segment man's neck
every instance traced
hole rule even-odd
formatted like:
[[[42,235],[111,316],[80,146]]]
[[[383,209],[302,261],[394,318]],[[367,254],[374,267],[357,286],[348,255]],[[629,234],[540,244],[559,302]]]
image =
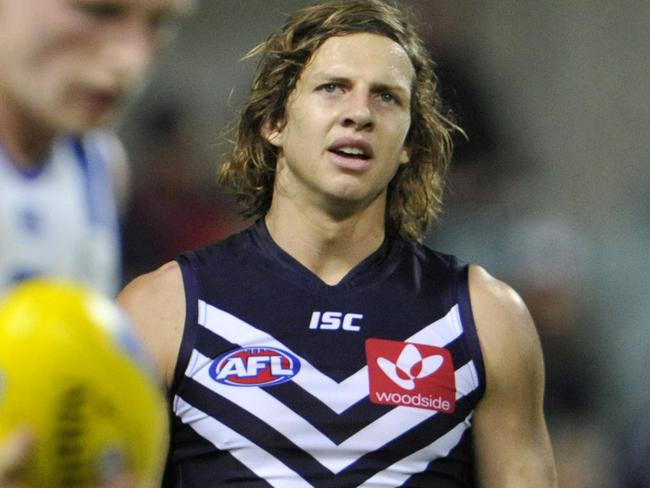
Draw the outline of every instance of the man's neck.
[[[44,124],[38,123],[35,117],[31,117],[3,97],[3,103],[0,103],[0,141],[4,150],[8,155],[12,163],[21,169],[28,169],[36,167],[42,164],[45,157],[48,153],[56,134]]]
[[[354,267],[379,248],[384,240],[385,232],[384,214],[385,200],[381,198],[371,206],[344,219],[334,218],[322,209],[302,208],[291,201],[280,198],[274,200],[265,219],[270,235],[279,246],[327,284],[334,285],[341,281]]]

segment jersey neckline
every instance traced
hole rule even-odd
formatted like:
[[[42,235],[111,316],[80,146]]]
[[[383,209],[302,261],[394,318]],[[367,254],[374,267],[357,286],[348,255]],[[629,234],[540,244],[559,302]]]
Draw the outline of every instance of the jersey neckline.
[[[51,163],[53,154],[59,145],[70,143],[74,138],[67,136],[59,136],[53,140],[48,152],[44,156],[38,160],[34,166],[26,168],[22,167],[16,163],[15,159],[8,153],[1,139],[0,140],[0,164],[6,167],[15,175],[19,178],[26,181],[32,181],[36,179],[47,170]]]
[[[396,253],[400,240],[386,236],[379,248],[365,258],[355,266],[337,283],[333,285],[328,284],[278,245],[273,239],[266,225],[264,218],[260,218],[249,229],[252,241],[260,250],[261,254],[270,264],[281,267],[284,273],[288,273],[289,279],[298,280],[298,283],[318,290],[333,291],[331,290],[352,288],[368,283],[373,283],[382,275],[389,272],[395,266],[388,263],[392,262],[390,257]]]

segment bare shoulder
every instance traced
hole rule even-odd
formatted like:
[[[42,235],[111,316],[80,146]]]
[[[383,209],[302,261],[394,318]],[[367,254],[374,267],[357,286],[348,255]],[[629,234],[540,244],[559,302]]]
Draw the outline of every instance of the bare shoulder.
[[[152,272],[139,276],[129,283],[120,293],[117,299],[119,304],[130,312],[133,311],[135,316],[145,307],[149,305],[159,307],[165,307],[165,305],[170,299],[179,298],[183,298],[183,290],[182,277],[180,267],[177,262],[169,262]]]
[[[469,279],[472,307],[482,349],[488,363],[494,358],[498,358],[498,365],[504,362],[512,363],[520,361],[527,363],[531,356],[541,358],[541,350],[536,329],[528,309],[519,294],[507,284],[495,278],[480,266],[472,265],[470,269]]]
[[[124,288],[117,298],[117,302],[127,314],[133,323],[137,331],[168,383],[172,377],[179,345],[181,340],[185,318],[185,302],[184,289],[181,271],[177,262],[169,262],[152,272],[137,277]]]

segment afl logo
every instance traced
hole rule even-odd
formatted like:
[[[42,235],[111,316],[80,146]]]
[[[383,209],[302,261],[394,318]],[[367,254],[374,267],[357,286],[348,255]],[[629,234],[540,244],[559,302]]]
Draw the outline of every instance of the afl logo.
[[[300,362],[297,357],[290,353],[279,349],[267,347],[246,347],[231,351],[215,359],[210,366],[209,374],[212,379],[220,383],[233,386],[244,386],[265,387],[280,384],[290,380],[300,371]]]

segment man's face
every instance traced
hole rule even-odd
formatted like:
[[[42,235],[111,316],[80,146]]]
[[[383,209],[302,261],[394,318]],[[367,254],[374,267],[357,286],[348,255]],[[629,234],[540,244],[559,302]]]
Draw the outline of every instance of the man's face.
[[[401,46],[387,37],[366,33],[356,33],[343,36],[328,38],[314,54],[301,75],[296,86],[287,103],[286,124],[265,134],[268,140],[280,149],[277,168],[275,189],[304,204],[309,202],[322,207],[347,211],[365,208],[380,197],[385,197],[387,186],[401,164],[407,163],[409,157],[405,142],[410,125],[410,102],[414,70],[407,54]]]
[[[142,78],[162,42],[168,19],[188,7],[190,0],[0,0],[0,95],[32,119],[55,131],[66,130],[75,131],[87,129],[107,121],[132,84]]]

